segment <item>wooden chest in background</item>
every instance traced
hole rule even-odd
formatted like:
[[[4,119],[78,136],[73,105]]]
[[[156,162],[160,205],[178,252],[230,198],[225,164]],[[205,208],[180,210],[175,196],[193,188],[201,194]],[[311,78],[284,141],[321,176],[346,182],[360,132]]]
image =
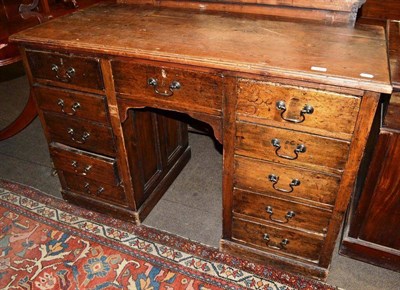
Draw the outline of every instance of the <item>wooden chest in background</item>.
[[[400,232],[399,228],[400,218],[400,21],[388,21],[387,31],[389,35],[389,48],[392,82],[394,89],[387,107],[383,105],[381,119],[381,128],[375,134],[377,139],[372,152],[372,159],[367,172],[365,183],[360,186],[353,196],[351,204],[346,218],[340,250],[341,254],[373,264],[394,270],[400,271]]]

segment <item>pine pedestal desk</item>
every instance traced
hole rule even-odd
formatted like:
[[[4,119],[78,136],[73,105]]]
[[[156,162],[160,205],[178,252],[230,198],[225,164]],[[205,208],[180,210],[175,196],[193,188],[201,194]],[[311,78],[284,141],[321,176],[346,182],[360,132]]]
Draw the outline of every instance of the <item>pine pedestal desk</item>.
[[[220,246],[222,250],[257,262],[274,264],[294,272],[320,279],[326,279],[333,249],[349,200],[381,93],[390,93],[392,89],[388,70],[387,51],[383,29],[377,27],[347,28],[268,19],[263,16],[105,3],[56,19],[13,36],[12,40],[20,45],[25,66],[31,84],[54,164],[59,174],[64,198],[81,206],[101,211],[139,224],[155,205],[191,156],[186,127],[179,116],[185,114],[211,125],[216,139],[223,144],[223,231]]]

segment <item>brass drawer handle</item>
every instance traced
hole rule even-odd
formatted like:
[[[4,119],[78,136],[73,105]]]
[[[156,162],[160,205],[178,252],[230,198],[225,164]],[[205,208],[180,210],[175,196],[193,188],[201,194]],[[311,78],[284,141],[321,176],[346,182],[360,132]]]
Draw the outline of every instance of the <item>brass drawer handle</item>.
[[[90,136],[90,133],[86,131],[85,130],[80,138],[76,138],[74,129],[70,128],[69,127],[67,131],[70,136],[71,136],[71,140],[79,144],[84,144]]]
[[[91,190],[90,189],[91,186],[87,181],[84,185],[85,190],[88,194],[92,194]],[[97,195],[100,195],[105,189],[103,187],[99,187],[95,193],[93,194]]]
[[[149,78],[148,81],[148,85],[153,86],[154,92],[159,95],[163,96],[168,97],[172,96],[174,94],[174,90],[180,89],[181,88],[181,84],[177,81],[172,81],[170,85],[169,86],[169,91],[166,91],[162,92],[158,90],[158,81],[154,78]]]
[[[67,112],[64,108],[65,103],[63,99],[58,99],[57,106],[58,104],[61,108],[61,112],[67,115],[72,116],[76,114],[77,109],[81,106],[79,102],[74,102],[71,107],[71,111],[73,112]]]
[[[90,171],[92,167],[92,165],[88,165],[84,167],[82,171],[79,171],[79,165],[77,161],[73,160],[71,163],[71,164],[74,169],[74,171],[76,174],[86,176]]]
[[[283,120],[294,123],[301,123],[305,121],[305,114],[313,114],[314,110],[314,108],[310,105],[306,104],[300,112],[300,119],[285,118],[284,115],[284,114],[286,111],[287,110],[285,102],[282,100],[276,102],[276,108],[281,111],[282,111],[280,115]]]
[[[269,219],[275,222],[283,224],[286,223],[288,223],[290,219],[291,219],[296,215],[294,211],[288,211],[284,218],[287,220],[283,220],[275,219],[272,217],[274,213],[273,214],[273,210],[272,206],[267,206],[266,208],[266,212],[269,213]]]
[[[295,155],[294,157],[292,156],[282,155],[278,153],[281,148],[280,141],[279,139],[275,138],[271,140],[271,144],[276,148],[275,153],[278,157],[290,160],[294,160],[298,158],[299,154],[299,153],[303,153],[306,152],[306,146],[303,144],[299,144],[294,150]]]
[[[58,65],[52,63],[51,70],[55,72],[55,75],[56,79],[62,82],[68,83],[71,82],[72,78],[75,74],[76,72],[74,68],[72,67],[65,69],[61,68],[61,70]]]
[[[274,189],[280,192],[289,193],[293,192],[295,186],[299,186],[301,182],[300,181],[299,179],[292,179],[292,180],[289,185],[290,187],[290,189],[285,189],[279,188],[275,185],[277,184],[279,180],[279,176],[273,174],[269,174],[271,175],[268,175],[268,179],[274,184],[272,185]]]
[[[289,240],[285,238],[280,241],[282,242],[278,243],[271,243],[271,241],[269,235],[270,234],[264,233],[263,238],[266,242],[266,245],[270,248],[277,250],[286,250],[286,245],[290,244],[289,243]]]

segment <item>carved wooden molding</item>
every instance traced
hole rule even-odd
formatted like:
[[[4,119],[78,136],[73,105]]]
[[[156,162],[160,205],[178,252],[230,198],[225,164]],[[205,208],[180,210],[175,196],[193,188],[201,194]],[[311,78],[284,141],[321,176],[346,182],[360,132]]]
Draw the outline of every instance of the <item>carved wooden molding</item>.
[[[186,114],[191,117],[195,119],[203,122],[207,124],[212,128],[215,139],[221,144],[223,144],[222,127],[222,121],[221,117],[200,113],[188,111],[178,111],[181,113]],[[143,109],[149,106],[138,103],[120,99],[118,104],[121,109],[119,110],[120,120],[122,124],[128,119],[128,113],[129,109]]]

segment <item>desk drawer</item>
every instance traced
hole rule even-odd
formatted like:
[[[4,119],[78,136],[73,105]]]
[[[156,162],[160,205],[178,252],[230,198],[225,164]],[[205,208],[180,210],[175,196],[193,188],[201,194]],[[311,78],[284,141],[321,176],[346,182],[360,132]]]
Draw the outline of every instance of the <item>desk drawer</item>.
[[[330,175],[319,172],[287,166],[275,163],[239,156],[235,156],[235,186],[241,188],[276,196],[307,203],[319,205],[323,204],[326,208],[333,208],[340,182],[339,176]]]
[[[361,100],[357,97],[305,88],[294,87],[271,83],[241,79],[238,83],[238,102],[237,111],[239,115],[247,115],[263,119],[271,120],[280,123],[289,123],[296,124],[299,128],[316,128],[331,132],[345,133],[350,137],[354,130]]]
[[[98,181],[106,184],[115,185],[119,185],[120,181],[117,172],[116,162],[115,159],[105,157],[65,147],[51,146],[50,151],[56,170],[59,170],[72,173],[79,176],[83,176],[86,178]]]
[[[38,82],[51,84],[59,86],[78,86],[82,88],[86,88],[98,90],[103,90],[104,87],[98,59],[87,57],[81,57],[68,54],[32,51],[27,51],[27,56],[32,74],[35,80]]]
[[[124,191],[122,187],[116,185],[112,185],[91,179],[85,176],[74,174],[67,172],[63,172],[62,175],[64,178],[66,185],[65,189],[73,192],[77,192],[82,195],[97,199],[104,200],[111,203],[123,206],[126,206],[126,199]]]
[[[57,142],[93,152],[110,156],[115,156],[115,150],[113,136],[111,128],[100,124],[60,115],[58,114],[45,112],[44,116],[52,141]]]
[[[242,122],[238,122],[237,125],[235,152],[237,154],[295,166],[305,167],[323,171],[341,173],[345,166],[348,157],[349,149],[349,142],[288,130],[256,124]]]
[[[222,77],[208,73],[197,72],[171,68],[150,66],[127,61],[112,61],[112,67],[116,90],[121,98],[133,98],[140,103],[156,108],[184,110],[220,115],[222,108]]]
[[[234,193],[233,212],[265,220],[274,224],[282,224],[288,227],[295,228],[299,228],[321,234],[326,234],[331,216],[331,212],[314,207],[308,206],[302,204],[268,196],[238,189],[234,189]]]
[[[34,90],[35,97],[39,107],[43,110],[59,113],[69,117],[75,117],[105,124],[108,124],[106,100],[104,96],[80,93],[65,90],[46,87],[36,87]]]
[[[249,246],[251,246],[280,255],[288,255],[300,257],[316,263],[318,262],[320,255],[320,251],[323,244],[324,238],[317,235],[309,234],[298,231],[281,228],[248,221],[235,217],[233,219],[233,228],[232,235],[233,239],[241,242]]]

